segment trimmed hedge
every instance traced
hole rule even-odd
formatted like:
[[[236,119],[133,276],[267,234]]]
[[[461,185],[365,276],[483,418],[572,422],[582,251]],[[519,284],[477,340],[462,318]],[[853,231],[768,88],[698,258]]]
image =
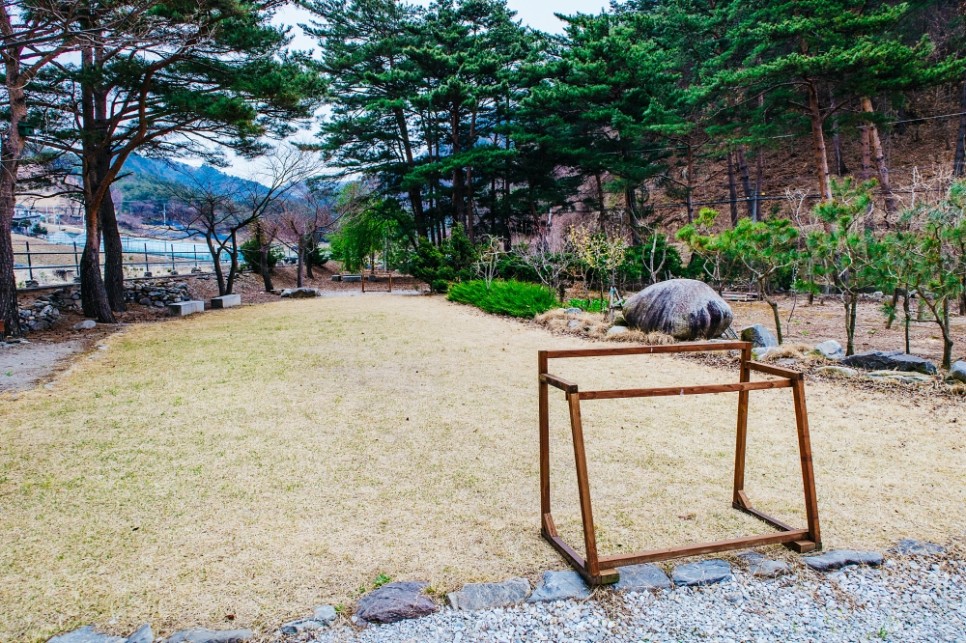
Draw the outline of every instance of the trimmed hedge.
[[[450,285],[447,297],[450,301],[473,305],[488,313],[507,315],[513,317],[530,318],[558,306],[555,294],[549,288],[536,284],[514,281],[493,280],[488,286],[484,280],[474,280]]]

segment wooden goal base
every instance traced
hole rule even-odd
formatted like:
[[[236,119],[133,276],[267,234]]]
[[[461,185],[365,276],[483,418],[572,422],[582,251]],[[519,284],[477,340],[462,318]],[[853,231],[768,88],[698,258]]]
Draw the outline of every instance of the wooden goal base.
[[[619,581],[618,567],[683,557],[774,544],[782,544],[798,553],[821,549],[820,531],[802,374],[796,371],[751,361],[751,343],[736,341],[732,342],[697,342],[660,346],[542,351],[538,354],[541,507],[541,534],[590,585],[612,584]],[[582,400],[620,399],[680,395],[727,393],[739,394],[733,497],[732,507],[758,519],[776,529],[777,533],[744,537],[613,556],[600,556],[597,551],[580,406]],[[744,481],[749,391],[790,388],[793,394],[808,528],[794,528],[771,516],[753,508],[744,488]],[[578,385],[548,373],[548,360],[556,358],[596,357],[724,350],[741,350],[740,379],[738,383],[692,386],[592,391],[580,391]],[[558,535],[551,511],[550,492],[549,420],[549,385],[563,391],[569,407],[586,556],[582,556]],[[779,378],[752,382],[750,376],[752,371]]]

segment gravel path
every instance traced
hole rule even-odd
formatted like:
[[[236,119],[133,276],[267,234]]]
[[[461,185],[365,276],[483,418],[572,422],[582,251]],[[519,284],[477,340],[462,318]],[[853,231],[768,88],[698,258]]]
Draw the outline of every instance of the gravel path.
[[[732,581],[713,586],[619,595],[608,592],[585,602],[564,601],[473,612],[458,612],[448,608],[426,618],[357,630],[345,625],[337,626],[315,639],[320,642],[406,642],[447,641],[460,642],[573,641],[870,641],[966,641],[966,560],[920,558],[888,559],[882,568],[852,566],[824,575],[801,569],[796,574],[769,581],[756,580],[737,569]]]

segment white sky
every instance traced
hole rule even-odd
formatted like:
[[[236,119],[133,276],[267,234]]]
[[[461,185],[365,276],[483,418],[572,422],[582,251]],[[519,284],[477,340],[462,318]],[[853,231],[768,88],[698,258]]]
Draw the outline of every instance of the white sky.
[[[556,0],[552,2],[545,0],[507,0],[510,9],[517,12],[516,18],[526,25],[545,32],[554,33],[563,33],[563,22],[557,19],[554,14],[572,15],[577,13],[596,14],[609,6],[609,0]],[[310,22],[311,14],[297,7],[286,6],[277,13],[275,23],[282,25],[291,25],[293,38],[291,47],[300,50],[317,49],[317,43],[298,28],[296,24]],[[250,162],[244,159],[231,156],[232,165],[223,171],[234,175],[258,179],[253,174],[259,167],[258,161]],[[311,140],[312,134],[311,129],[295,136],[295,140]],[[412,4],[427,6],[431,4],[431,0],[409,0]]]

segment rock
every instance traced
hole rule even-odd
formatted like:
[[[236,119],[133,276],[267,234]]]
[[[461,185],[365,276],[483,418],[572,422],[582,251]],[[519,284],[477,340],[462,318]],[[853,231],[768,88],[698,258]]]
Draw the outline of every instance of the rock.
[[[97,324],[94,320],[86,319],[78,323],[73,326],[73,330],[89,330],[95,328]]]
[[[899,554],[908,556],[923,555],[937,555],[945,553],[946,549],[942,546],[934,543],[912,539],[901,539],[893,550]]]
[[[576,330],[580,328],[581,328],[581,323],[577,320],[569,320],[567,324],[567,328],[570,330]]]
[[[672,575],[672,579],[675,585],[682,586],[696,586],[713,584],[732,579],[731,565],[722,559],[712,559],[703,561],[675,566]]]
[[[659,331],[671,335],[679,340],[709,339],[719,336],[727,330],[734,316],[729,306],[712,288],[700,281],[688,279],[673,279],[652,285],[629,298],[624,306],[623,314],[629,324],[645,332]]]
[[[320,605],[313,609],[313,616],[315,620],[323,623],[327,626],[332,624],[337,618],[337,611],[332,605]]]
[[[249,630],[222,630],[222,631],[203,629],[198,629],[182,630],[175,633],[166,640],[166,643],[242,643],[251,639],[255,634]]]
[[[898,351],[889,352],[877,351],[872,351],[848,356],[841,361],[842,365],[868,370],[890,370],[908,372],[918,372],[934,376],[937,372],[936,364],[924,358],[909,354],[902,353]]]
[[[154,639],[154,634],[150,624],[143,624],[126,639],[125,643],[153,643]]]
[[[748,564],[748,572],[753,576],[765,578],[772,578],[789,573],[792,570],[786,562],[769,559],[762,555],[756,552],[744,552],[738,556]]]
[[[465,585],[462,590],[448,594],[448,598],[453,608],[460,610],[477,610],[508,606],[524,601],[530,593],[531,587],[528,580],[521,578],[514,578],[501,583],[474,583]]]
[[[866,552],[851,550],[834,550],[818,555],[805,557],[803,560],[806,565],[817,571],[829,571],[853,564],[862,564],[872,566],[882,565],[883,556],[876,552]]]
[[[385,623],[391,623],[406,619],[416,618],[434,613],[437,607],[433,601],[421,592],[428,584],[421,582],[394,582],[385,585],[364,596],[359,602],[356,616],[366,622]]]
[[[616,568],[620,575],[618,583],[612,587],[617,590],[624,591],[638,591],[652,589],[666,589],[671,587],[671,582],[662,569],[652,564],[640,564]]]
[[[568,599],[585,599],[591,595],[591,591],[579,574],[574,571],[546,571],[537,587],[527,600],[528,603],[544,602]]]
[[[569,315],[579,315],[583,313],[582,309],[574,307],[572,307],[565,309],[565,313]]]
[[[324,628],[328,625],[313,618],[304,618],[288,622],[282,625],[279,630],[281,634],[290,636],[304,632],[313,632]]]
[[[966,383],[966,361],[959,360],[953,363],[950,372],[950,377],[955,380]]]
[[[913,372],[904,372],[885,370],[883,371],[875,371],[867,373],[867,377],[872,379],[888,381],[906,384],[923,384],[932,382],[933,378],[925,374]]]
[[[323,294],[319,289],[303,287],[304,288],[292,288],[283,290],[280,294],[280,297],[285,298],[312,298],[321,296]]]
[[[827,340],[816,345],[814,349],[816,353],[820,354],[827,359],[834,360],[839,360],[845,357],[845,352],[840,343],[834,340]]]
[[[815,373],[827,376],[849,378],[858,376],[858,371],[852,368],[837,366],[824,366],[815,369]]]
[[[606,337],[612,337],[621,335],[626,333],[630,330],[626,327],[616,325],[609,328],[606,333]]]
[[[755,324],[742,330],[740,336],[742,341],[752,342],[753,347],[764,348],[777,347],[779,344],[774,334],[764,326],[760,324]]]
[[[67,633],[55,636],[49,639],[47,643],[125,643],[125,638],[96,632],[92,626],[85,626]]]

